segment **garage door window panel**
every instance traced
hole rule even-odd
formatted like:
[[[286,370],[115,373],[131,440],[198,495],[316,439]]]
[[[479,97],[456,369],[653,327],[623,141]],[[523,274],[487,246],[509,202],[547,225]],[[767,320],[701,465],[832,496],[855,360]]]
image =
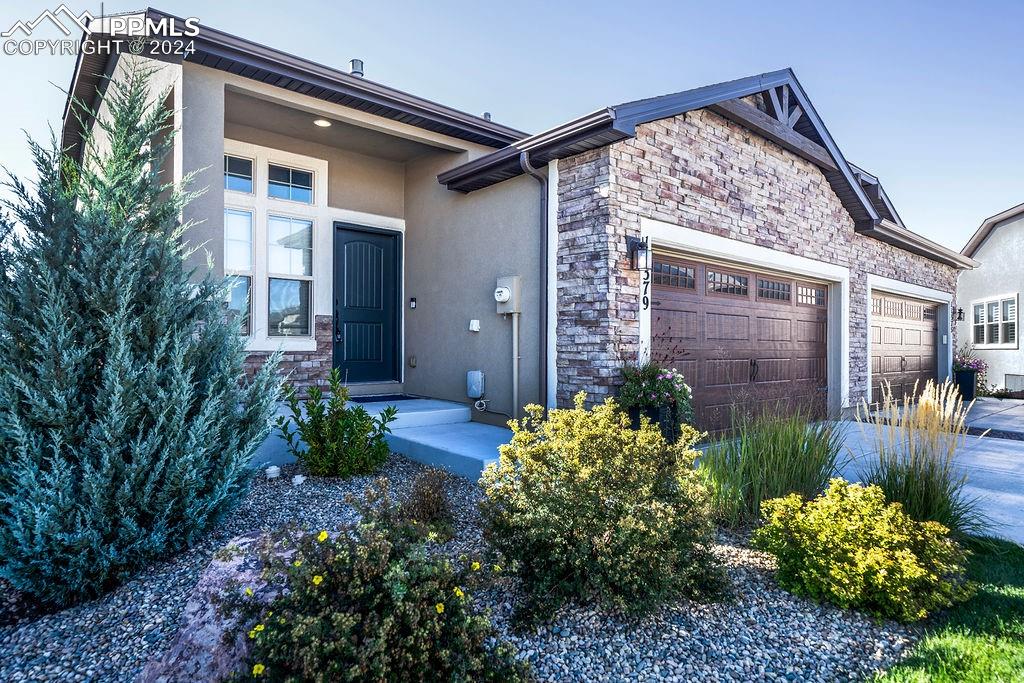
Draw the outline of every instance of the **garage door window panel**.
[[[749,297],[749,278],[744,275],[726,272],[719,270],[707,269],[706,273],[707,283],[707,292],[710,294],[716,294],[745,297]]]

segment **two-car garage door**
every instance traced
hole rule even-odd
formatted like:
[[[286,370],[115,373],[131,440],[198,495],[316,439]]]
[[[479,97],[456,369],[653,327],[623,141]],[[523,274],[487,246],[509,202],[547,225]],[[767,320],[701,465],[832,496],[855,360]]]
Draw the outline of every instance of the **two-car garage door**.
[[[782,273],[762,272],[700,260],[655,254],[652,275],[652,360],[682,371],[693,389],[695,420],[699,428],[714,431],[728,428],[733,410],[774,410],[786,412],[800,408],[820,415],[827,405],[827,284],[807,281]]]

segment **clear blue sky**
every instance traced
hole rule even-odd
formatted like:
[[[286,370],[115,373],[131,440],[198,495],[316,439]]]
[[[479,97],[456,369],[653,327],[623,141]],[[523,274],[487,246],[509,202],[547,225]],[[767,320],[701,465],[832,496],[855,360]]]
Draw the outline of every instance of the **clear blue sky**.
[[[907,226],[958,250],[983,218],[1024,201],[1024,64],[1024,2],[1013,0],[982,2],[743,2],[466,2],[373,0],[328,2],[153,1],[154,7],[342,69],[353,56],[366,60],[366,77],[470,112],[492,111],[495,120],[534,133],[599,107],[791,66],[847,158],[879,176]],[[31,170],[21,128],[38,137],[47,137],[47,125],[58,127],[65,95],[75,61],[70,57],[14,57],[0,54],[0,89],[6,96],[0,119],[0,162],[21,174]],[[0,7],[0,30],[61,3],[5,2]],[[140,3],[106,2],[107,13],[140,8]],[[99,12],[99,3],[67,1],[72,10]]]

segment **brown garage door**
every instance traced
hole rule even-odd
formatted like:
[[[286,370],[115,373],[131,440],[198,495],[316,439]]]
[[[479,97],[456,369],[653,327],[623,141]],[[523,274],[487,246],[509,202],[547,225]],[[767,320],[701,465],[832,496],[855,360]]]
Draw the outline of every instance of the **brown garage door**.
[[[915,382],[922,386],[926,381],[937,377],[937,305],[903,297],[873,291],[872,296],[871,347],[872,401],[881,399],[883,382],[888,381],[896,398],[913,393]]]
[[[764,273],[683,258],[655,254],[652,277],[652,359],[682,371],[693,390],[696,423],[699,428],[716,431],[728,428],[732,411],[771,410],[789,411],[801,407],[821,414],[827,403],[826,341],[827,323],[827,285],[799,280],[783,273]]]

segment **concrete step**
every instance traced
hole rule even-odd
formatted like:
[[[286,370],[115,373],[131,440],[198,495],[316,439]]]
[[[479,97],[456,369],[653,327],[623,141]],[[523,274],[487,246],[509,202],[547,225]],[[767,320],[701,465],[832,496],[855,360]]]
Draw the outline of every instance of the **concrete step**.
[[[395,452],[428,465],[445,468],[452,472],[474,480],[478,478],[484,466],[498,457],[497,447],[511,440],[512,433],[508,429],[472,422],[470,406],[454,402],[431,399],[414,399],[392,402],[368,402],[359,404],[372,414],[378,414],[391,404],[398,408],[396,419],[389,425],[392,432],[387,438],[390,447]],[[295,461],[279,431],[275,426],[271,434],[255,453],[252,460],[253,466],[263,468],[272,464],[287,464]],[[284,403],[278,405],[277,415],[291,415]]]
[[[453,402],[433,399],[413,399],[394,402],[369,402],[349,405],[361,405],[371,414],[379,414],[391,404],[399,408],[395,420],[389,425],[392,430],[433,425],[471,422],[471,406]]]
[[[478,479],[485,466],[498,460],[498,447],[509,442],[513,436],[511,430],[481,423],[459,423],[397,429],[386,437],[393,451],[430,466],[442,468],[471,480]]]

